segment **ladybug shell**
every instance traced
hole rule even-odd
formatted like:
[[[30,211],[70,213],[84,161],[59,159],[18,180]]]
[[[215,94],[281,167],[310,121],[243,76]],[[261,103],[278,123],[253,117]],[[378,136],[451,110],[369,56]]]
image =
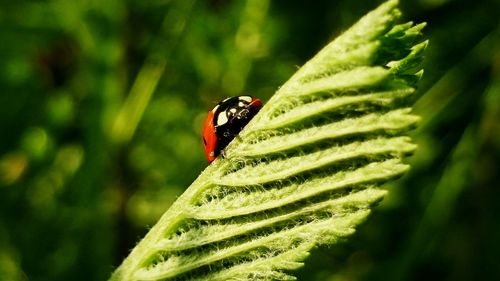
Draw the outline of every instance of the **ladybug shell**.
[[[216,155],[215,156],[215,151],[217,143],[217,138],[213,121],[214,113],[213,111],[209,111],[206,119],[204,124],[203,133],[203,138],[205,154],[207,158],[208,161],[211,162],[215,159]]]
[[[262,106],[262,102],[258,99],[250,96],[238,96],[225,99],[215,106],[208,114],[204,124],[203,133],[203,139],[205,151],[205,154],[209,162],[212,162],[220,153],[246,125],[255,115],[259,111]]]

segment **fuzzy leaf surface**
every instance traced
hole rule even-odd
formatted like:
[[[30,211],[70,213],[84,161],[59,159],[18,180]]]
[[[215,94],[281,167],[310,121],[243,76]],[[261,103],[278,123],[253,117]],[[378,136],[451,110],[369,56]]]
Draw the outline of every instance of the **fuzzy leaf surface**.
[[[427,42],[422,40],[421,30],[425,24],[396,23],[401,14],[397,7],[397,1],[388,1],[365,16],[322,50],[294,74],[274,95],[236,138],[212,164],[207,167],[186,191],[167,211],[112,276],[112,280],[294,280],[292,270],[300,267],[312,248],[322,244],[333,244],[354,232],[356,226],[366,219],[372,207],[382,199],[386,191],[380,188],[383,183],[401,176],[410,168],[402,161],[405,155],[412,153],[416,147],[405,134],[417,124],[419,118],[411,113],[411,98],[416,83],[422,75],[421,62]]]

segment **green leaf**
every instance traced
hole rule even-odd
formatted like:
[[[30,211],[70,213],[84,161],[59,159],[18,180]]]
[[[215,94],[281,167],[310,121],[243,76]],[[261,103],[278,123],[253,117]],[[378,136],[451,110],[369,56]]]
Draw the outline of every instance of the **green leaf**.
[[[411,114],[411,95],[414,91],[413,87],[422,75],[421,64],[426,41],[420,43],[423,24],[408,23],[396,25],[396,21],[400,16],[396,1],[388,1],[370,13],[323,49],[284,84],[240,134],[168,210],[112,276],[111,280],[295,280],[290,271],[299,268],[313,246],[324,244],[333,244],[354,232],[356,226],[366,218],[372,206],[382,199],[386,191],[378,188],[385,182],[399,177],[410,168],[402,162],[404,156],[413,152],[416,147],[404,133],[416,126],[419,118]]]

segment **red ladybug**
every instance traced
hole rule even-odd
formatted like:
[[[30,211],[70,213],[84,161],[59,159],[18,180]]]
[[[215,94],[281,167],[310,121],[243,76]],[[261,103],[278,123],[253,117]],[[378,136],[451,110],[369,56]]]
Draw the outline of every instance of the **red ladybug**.
[[[206,156],[209,162],[212,162],[220,153],[234,138],[243,128],[256,114],[262,108],[262,102],[258,99],[251,96],[242,95],[244,96],[239,96],[227,98],[220,102],[209,112],[204,124],[203,135],[203,139]]]

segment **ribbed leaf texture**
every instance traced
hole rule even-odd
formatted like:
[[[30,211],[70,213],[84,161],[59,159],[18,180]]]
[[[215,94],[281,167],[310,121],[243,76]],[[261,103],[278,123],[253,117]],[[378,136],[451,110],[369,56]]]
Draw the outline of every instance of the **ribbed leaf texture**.
[[[319,244],[332,244],[354,232],[355,227],[367,217],[372,206],[381,200],[386,192],[379,188],[383,183],[399,177],[410,168],[401,161],[404,156],[414,151],[415,145],[404,134],[415,126],[419,118],[411,114],[411,95],[422,73],[420,66],[427,41],[421,42],[421,30],[425,24],[395,24],[400,16],[396,1],[388,1],[367,15],[322,50],[283,85],[218,159],[208,166],[189,188],[169,209],[112,276],[111,280],[293,280],[292,271],[302,265],[310,250]]]

